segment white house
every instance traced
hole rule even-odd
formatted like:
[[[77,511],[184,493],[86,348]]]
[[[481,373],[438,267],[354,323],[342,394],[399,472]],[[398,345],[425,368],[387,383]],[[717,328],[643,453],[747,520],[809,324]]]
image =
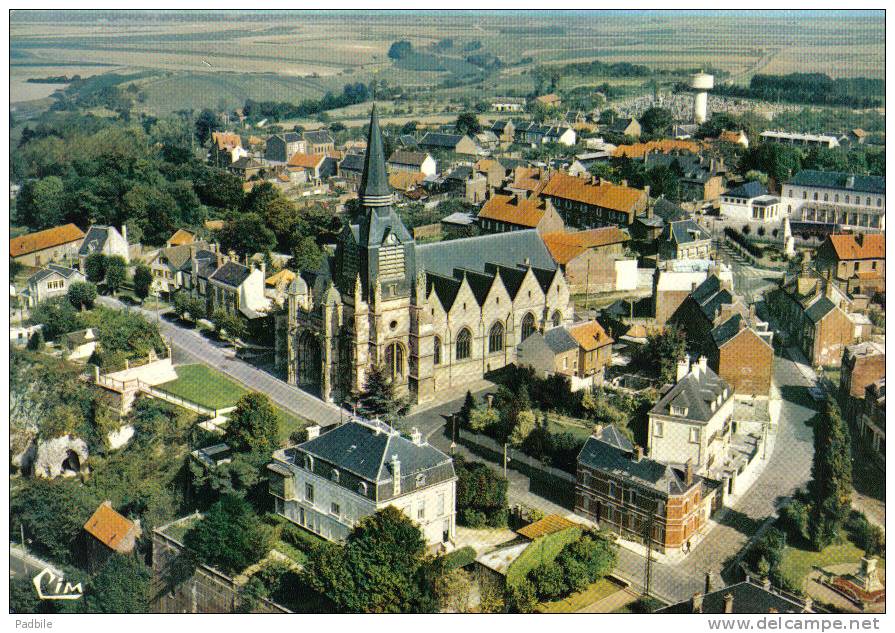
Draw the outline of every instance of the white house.
[[[885,230],[885,179],[881,177],[856,175],[839,172],[828,172],[813,170],[802,170],[782,186],[782,201],[785,211],[793,221],[834,225],[855,230]]]
[[[308,427],[309,439],[304,443],[274,452],[272,463],[268,465],[269,491],[274,498],[276,513],[331,541],[343,541],[362,518],[390,505],[396,507],[416,523],[430,546],[453,541],[455,532],[456,474],[450,457],[427,443],[414,428],[409,440],[384,423],[357,419],[352,420],[318,436],[319,427]]]
[[[834,136],[802,133],[794,133],[779,131],[769,130],[761,133],[760,136],[763,141],[805,147],[819,147],[834,148],[839,146],[839,142]]]
[[[114,226],[92,225],[89,229],[82,242],[78,252],[79,266],[82,273],[86,273],[85,268],[87,258],[94,253],[101,253],[107,256],[120,256],[129,263],[129,249],[127,237],[127,227],[122,225],[120,233]]]
[[[50,263],[46,268],[40,270],[29,278],[27,288],[22,294],[30,308],[50,298],[66,295],[71,284],[86,281],[85,276],[77,270]]]
[[[437,164],[435,159],[427,152],[417,152],[402,150],[395,150],[387,161],[386,168],[389,173],[399,172],[422,173],[427,176],[434,176],[437,172]]]
[[[211,304],[212,312],[218,309],[222,309],[229,313],[241,313],[249,319],[260,317],[271,307],[271,300],[265,296],[265,267],[262,263],[259,267],[248,267],[233,261],[227,261],[215,270],[208,278],[208,283],[206,287],[206,294]]]
[[[88,328],[66,334],[61,337],[62,344],[67,351],[66,359],[70,360],[86,360],[90,358],[95,351],[98,340],[92,328]]]
[[[773,212],[777,214],[774,218],[766,218],[770,220],[779,221],[780,206],[779,200],[768,195],[768,191],[766,187],[757,181],[750,181],[722,194],[720,198],[720,215],[730,219],[746,222],[765,218],[758,217],[769,211],[768,206],[772,207]]]
[[[192,244],[187,244],[161,249],[149,260],[149,267],[153,277],[153,290],[165,293],[171,293],[183,287],[191,288],[190,279],[193,256],[200,251],[213,248],[204,242],[200,241]]]

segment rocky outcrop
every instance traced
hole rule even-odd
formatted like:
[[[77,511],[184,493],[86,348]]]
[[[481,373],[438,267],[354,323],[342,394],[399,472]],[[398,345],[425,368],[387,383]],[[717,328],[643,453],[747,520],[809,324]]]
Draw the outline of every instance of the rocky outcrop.
[[[62,475],[70,476],[78,474],[84,469],[89,454],[86,442],[70,435],[66,435],[49,440],[38,442],[34,464],[34,474],[40,477],[52,479]]]

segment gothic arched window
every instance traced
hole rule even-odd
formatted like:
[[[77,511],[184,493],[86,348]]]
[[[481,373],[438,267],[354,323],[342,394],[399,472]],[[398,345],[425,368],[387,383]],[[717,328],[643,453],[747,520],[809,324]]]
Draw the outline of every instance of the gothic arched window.
[[[439,336],[434,336],[434,340],[433,345],[434,349],[433,358],[433,364],[438,366],[441,362],[441,347],[442,343]]]
[[[469,358],[471,354],[471,332],[465,327],[459,334],[456,341],[456,359],[461,360]]]
[[[405,373],[405,356],[403,346],[397,342],[393,342],[386,347],[385,358],[385,364],[388,374],[393,380],[402,378]]]
[[[504,345],[504,327],[502,323],[498,321],[491,326],[489,333],[489,353],[493,353],[503,351]]]
[[[521,329],[521,341],[523,341],[529,337],[535,330],[535,316],[531,313],[527,313],[523,319]]]
[[[559,310],[555,310],[552,315],[552,323],[554,327],[558,327],[562,321],[562,315]]]

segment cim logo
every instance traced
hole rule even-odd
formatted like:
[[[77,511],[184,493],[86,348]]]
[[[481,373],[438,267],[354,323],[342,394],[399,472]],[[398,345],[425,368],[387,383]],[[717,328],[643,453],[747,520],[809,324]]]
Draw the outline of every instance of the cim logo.
[[[83,591],[82,584],[79,582],[74,585],[66,581],[62,575],[58,576],[49,569],[46,568],[33,578],[33,582],[39,598],[43,600],[73,600],[80,599],[83,595]]]

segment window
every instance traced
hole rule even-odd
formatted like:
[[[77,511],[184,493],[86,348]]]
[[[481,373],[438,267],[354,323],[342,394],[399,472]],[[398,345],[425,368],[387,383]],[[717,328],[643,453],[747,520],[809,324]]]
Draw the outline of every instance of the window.
[[[433,343],[434,350],[433,357],[433,364],[438,366],[441,362],[441,340],[439,336],[435,336]]]
[[[385,359],[386,367],[392,380],[403,378],[405,371],[404,348],[399,342],[393,342],[386,347]]]
[[[340,516],[340,507],[338,503],[332,502],[330,512],[337,517]]]
[[[845,203],[850,203],[850,195],[846,195],[845,198]]]
[[[818,192],[814,192],[813,195],[813,200],[817,201],[819,196],[818,197]]]
[[[835,194],[834,197],[834,202],[838,203],[839,201],[839,194]]]
[[[533,313],[527,313],[523,319],[522,323],[521,332],[521,341],[523,341],[529,337],[533,333],[535,329],[535,319]]]
[[[420,473],[416,477],[416,486],[419,487],[424,486],[426,483],[426,479],[425,474]]]
[[[625,502],[632,505],[636,505],[637,498],[636,491],[631,489],[625,491]]]
[[[445,514],[445,493],[439,493],[437,497],[437,506],[438,516],[441,516]]]
[[[825,202],[829,201],[829,195],[828,193],[824,193],[824,200]]]
[[[456,359],[461,360],[469,358],[471,354],[471,333],[467,328],[463,328],[457,338],[456,345]]]
[[[618,493],[618,485],[613,482],[609,482],[609,496],[612,497],[616,497]]]
[[[339,482],[340,478],[340,474],[338,470],[334,469],[330,472],[330,476],[331,480],[337,483]]]
[[[866,197],[865,202],[866,205],[869,206],[871,205],[871,199],[868,195],[868,197]]]
[[[358,485],[358,493],[364,496],[368,495],[368,488],[366,483],[361,481]]]
[[[565,356],[563,358],[563,368],[566,369],[568,368],[568,358],[569,357]]]
[[[423,500],[424,501],[420,501],[417,511],[417,518],[421,520],[425,519],[425,501]]]
[[[306,482],[305,487],[305,499],[311,503],[315,502],[314,501],[314,488],[312,484]]]
[[[304,459],[304,465],[307,470],[313,471],[314,462],[312,457],[308,455],[306,455]]]
[[[489,334],[489,353],[502,352],[504,347],[504,328],[501,322],[497,322],[492,325]]]
[[[882,207],[882,200],[881,198],[877,198],[876,206],[878,207]]]
[[[807,199],[807,192],[803,191],[803,199]]]
[[[552,315],[552,323],[554,327],[558,327],[562,321],[562,316],[561,311],[555,310]]]
[[[700,429],[696,427],[691,427],[689,433],[689,441],[692,443],[699,443],[700,439]]]
[[[664,423],[659,421],[655,421],[653,427],[653,432],[654,436],[659,437],[663,437],[664,429]]]

